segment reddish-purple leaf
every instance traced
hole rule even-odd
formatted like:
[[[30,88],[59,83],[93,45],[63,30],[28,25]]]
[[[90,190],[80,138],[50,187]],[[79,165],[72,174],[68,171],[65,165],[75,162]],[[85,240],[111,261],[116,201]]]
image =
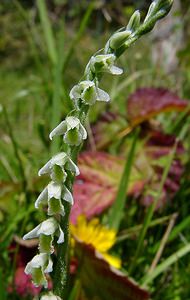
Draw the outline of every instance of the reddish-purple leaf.
[[[81,283],[86,295],[88,299],[105,300],[145,300],[149,299],[149,293],[143,289],[132,279],[127,276],[122,272],[110,266],[94,248],[89,245],[83,243],[77,242],[76,249],[79,260],[80,276]]]
[[[146,187],[146,191],[142,194],[141,201],[142,205],[149,206],[153,201],[153,196],[151,195],[152,191],[156,191],[159,189],[160,183],[164,168],[165,162],[168,158],[170,152],[176,142],[175,136],[171,135],[167,135],[160,132],[152,131],[150,135],[144,148],[147,156],[150,157],[150,163],[155,171],[156,177],[151,180]],[[163,189],[161,199],[159,200],[157,208],[162,207],[167,201],[171,200],[177,191],[179,190],[181,177],[184,171],[184,168],[181,159],[184,153],[184,148],[181,142],[177,142],[176,154],[173,160],[167,177]]]
[[[19,296],[25,297],[30,295],[31,296],[35,296],[39,295],[40,291],[41,291],[41,287],[35,287],[32,282],[30,276],[26,275],[24,271],[25,267],[18,267],[16,270],[14,278],[14,287],[16,291]]]
[[[119,132],[126,128],[127,124],[127,123],[126,119],[118,114],[117,114],[110,112],[104,112],[100,117],[96,123],[92,126],[92,132],[95,145],[97,150],[102,150],[106,148],[109,144],[116,140],[117,136],[119,139]],[[89,142],[89,146],[93,149],[93,144],[92,146]]]
[[[101,213],[112,204],[115,198],[117,190],[121,176],[124,164],[124,159],[116,157],[106,153],[100,152],[85,152],[79,156],[79,161],[80,175],[77,179],[74,185],[74,195],[75,203],[71,211],[71,222],[75,223],[79,215],[84,214],[88,218],[90,218]],[[140,178],[142,177],[139,172],[134,169],[129,186],[128,194],[139,194],[142,190],[145,182]]]
[[[131,125],[134,126],[144,121],[149,119],[158,114],[162,112],[177,111],[182,111],[188,107],[188,101],[180,99],[177,95],[165,89],[159,88],[142,88],[139,89],[129,97],[127,104],[127,115]]]

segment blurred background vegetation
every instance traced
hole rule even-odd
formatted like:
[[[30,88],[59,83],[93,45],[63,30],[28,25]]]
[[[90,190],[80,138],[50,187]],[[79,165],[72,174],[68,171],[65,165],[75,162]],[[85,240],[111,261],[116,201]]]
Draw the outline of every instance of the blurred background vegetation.
[[[122,0],[100,1],[74,0],[58,0],[36,1],[2,0],[0,4],[0,56],[1,60],[0,79],[0,110],[0,188],[0,234],[1,238],[0,249],[0,295],[5,299],[21,299],[14,290],[12,297],[6,292],[13,279],[16,268],[19,250],[18,244],[12,251],[13,237],[22,235],[29,230],[43,218],[43,212],[35,213],[33,203],[45,182],[37,177],[37,172],[41,165],[54,153],[60,148],[60,140],[50,144],[48,137],[49,132],[64,118],[72,106],[68,95],[71,87],[81,78],[86,64],[91,55],[104,45],[110,34],[119,28],[126,25],[134,9],[140,9],[143,17],[151,1],[141,0],[134,1]],[[175,93],[182,99],[190,99],[190,9],[189,0],[174,0],[174,7],[170,15],[156,26],[154,32],[143,38],[132,47],[119,59],[118,64],[124,68],[124,74],[116,79],[109,75],[103,78],[101,86],[111,94],[112,102],[108,107],[103,104],[94,107],[90,114],[90,123],[95,124],[104,110],[121,116],[124,123],[128,124],[126,109],[129,95],[141,87],[165,88]],[[168,277],[163,288],[164,276],[152,288],[154,299],[190,299],[190,290],[188,280],[190,273],[189,261],[185,259],[180,263],[175,263],[176,275],[172,282]],[[165,216],[176,211],[180,214],[179,223],[189,217],[189,178],[184,176],[180,188],[177,193],[178,202],[174,202],[173,207],[167,208],[164,212]],[[171,111],[170,117],[159,115],[157,120],[166,131],[174,121],[177,113]],[[105,150],[112,154],[119,154],[119,142],[114,142],[114,135],[110,146]],[[130,209],[130,226],[137,225],[135,218],[138,207],[133,204]],[[188,243],[190,236],[187,227],[180,238],[176,243]],[[172,135],[185,123],[189,126],[189,119],[182,116],[178,123],[178,127],[173,129]],[[185,152],[185,166],[187,175],[190,165],[189,152]],[[141,258],[142,262],[154,250],[152,245]],[[86,147],[94,150],[92,139]],[[187,133],[183,141],[184,145],[189,144]],[[158,230],[157,236],[159,241],[162,235],[162,230]],[[171,253],[176,250],[175,245],[171,244]],[[128,244],[130,254],[133,251]],[[154,235],[153,230],[150,234]]]

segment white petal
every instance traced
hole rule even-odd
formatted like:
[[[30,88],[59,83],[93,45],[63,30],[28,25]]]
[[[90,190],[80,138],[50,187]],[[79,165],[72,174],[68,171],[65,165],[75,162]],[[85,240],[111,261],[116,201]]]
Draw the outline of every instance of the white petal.
[[[72,100],[79,99],[80,97],[80,89],[79,85],[75,85],[71,90],[69,95]]]
[[[55,295],[51,293],[50,293],[46,295],[44,295],[39,299],[42,300],[62,300],[60,297]]]
[[[82,136],[82,139],[87,139],[87,132],[85,128],[81,123],[79,129]]]
[[[72,203],[74,203],[72,194],[64,185],[63,190],[63,195],[62,196],[63,200],[64,200],[68,202],[72,205],[74,204]]]
[[[43,268],[45,265],[47,261],[47,257],[48,257],[46,253],[41,253],[33,257],[33,259],[29,262],[28,263],[26,266],[25,271],[26,274],[31,274],[34,268],[41,268],[39,267]]]
[[[61,184],[52,182],[51,181],[48,185],[48,199],[51,198],[61,199],[61,192],[62,188]]]
[[[64,242],[64,233],[59,225],[59,237],[57,241],[58,245],[59,244]]]
[[[36,238],[36,237],[40,236],[38,234],[38,232],[41,226],[41,224],[39,224],[39,225],[29,232],[23,236],[23,240]]]
[[[67,126],[66,121],[62,121],[58,126],[53,129],[49,136],[50,140],[52,140],[52,138],[56,135],[62,135],[66,132],[67,128]]]
[[[50,173],[51,170],[54,164],[55,165],[64,166],[64,164],[65,164],[67,160],[67,156],[66,153],[62,152],[60,153],[59,153],[51,158],[39,171],[38,174],[40,176],[47,173]]]
[[[38,237],[40,234],[49,235],[53,235],[57,229],[58,228],[58,224],[56,220],[57,219],[51,218],[48,219],[42,222],[40,227],[38,231]]]
[[[110,101],[110,97],[108,93],[107,93],[101,89],[97,88],[99,89],[97,89],[98,97],[97,101],[101,101],[108,102]]]
[[[94,63],[92,64],[97,63],[102,63],[105,65],[101,67],[105,69],[108,68],[109,65],[113,65],[114,62],[116,58],[114,54],[100,54],[102,55],[98,55],[95,57],[94,58],[92,62]]]
[[[40,176],[49,172],[51,168],[51,160],[50,160],[39,170],[38,175]]]
[[[74,129],[74,128],[78,128],[80,124],[80,120],[78,118],[71,116],[70,116],[66,118],[67,128],[67,130]]]
[[[45,273],[49,273],[53,271],[53,263],[50,257],[49,255],[48,264],[47,266],[44,270]]]
[[[111,66],[110,69],[111,74],[116,75],[121,75],[123,72],[124,71],[120,68],[115,66]]]
[[[67,154],[63,152],[61,152],[56,155],[52,157],[51,162],[51,166],[55,165],[55,164],[59,166],[64,166],[67,160]]]
[[[93,81],[87,80],[83,81],[82,80],[79,84],[83,90],[86,88],[87,88],[91,87],[95,85]]]
[[[68,169],[72,172],[74,172],[77,177],[80,173],[79,169],[75,163],[69,158],[68,161]]]
[[[40,194],[35,202],[35,208],[39,208],[39,205],[42,204],[46,203],[48,198],[48,191],[47,187],[45,188],[44,189]]]

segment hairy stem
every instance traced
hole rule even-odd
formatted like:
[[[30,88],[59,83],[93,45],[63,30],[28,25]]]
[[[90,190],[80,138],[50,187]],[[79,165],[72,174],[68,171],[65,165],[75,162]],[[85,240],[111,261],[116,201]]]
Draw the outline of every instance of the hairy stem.
[[[61,297],[65,296],[66,292],[66,288],[68,287],[68,280],[69,266],[69,219],[70,211],[71,207],[69,203],[65,203],[65,216],[61,218],[60,226],[64,229],[64,237],[65,239],[63,244],[61,244],[58,248],[57,261],[54,278],[54,291],[56,295]],[[64,294],[63,296],[63,292],[64,290]]]

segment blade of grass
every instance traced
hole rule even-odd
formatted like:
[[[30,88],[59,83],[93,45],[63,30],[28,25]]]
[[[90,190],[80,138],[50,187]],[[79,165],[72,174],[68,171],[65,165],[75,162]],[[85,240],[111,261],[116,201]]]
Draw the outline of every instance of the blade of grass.
[[[13,169],[12,169],[10,164],[8,160],[2,155],[0,155],[0,162],[2,166],[3,166],[11,180],[12,180],[13,183],[16,183],[17,182],[17,178],[15,174]]]
[[[14,136],[12,126],[10,122],[8,114],[5,106],[2,106],[2,113],[3,113],[7,128],[8,132],[9,135],[11,140],[15,155],[16,160],[17,158],[19,170],[21,179],[22,179],[22,186],[23,190],[27,195],[27,180],[25,175],[24,168],[20,155],[18,145]]]
[[[124,90],[125,90],[127,86],[128,86],[139,78],[152,72],[151,71],[150,69],[146,69],[148,70],[143,70],[135,72],[130,76],[128,77],[119,84],[118,84],[113,91],[113,88],[110,94],[111,96],[112,101],[113,100],[117,97],[118,97],[119,93],[120,93]]]
[[[23,29],[30,49],[34,59],[34,61],[36,65],[41,72],[43,74],[44,74],[43,69],[43,65],[40,59],[39,51],[38,50],[35,41],[35,27],[30,24],[30,19],[27,12],[22,6],[19,2],[18,0],[13,0],[13,2],[20,15],[25,21],[26,26]]]
[[[136,128],[134,134],[130,150],[128,155],[127,156],[122,176],[120,182],[119,187],[115,201],[109,212],[108,219],[108,223],[110,228],[115,228],[113,229],[118,230],[123,214],[124,209],[126,201],[126,196],[129,183],[130,175],[133,162],[134,158],[136,145],[139,132],[139,128]]]
[[[181,124],[183,123],[185,117],[189,114],[190,108],[189,104],[186,109],[182,112],[179,115],[175,121],[176,122],[173,122],[171,123],[169,129],[168,127],[168,132],[171,133],[176,133],[176,132],[180,125]]]
[[[41,22],[42,27],[44,35],[45,40],[47,47],[48,54],[50,59],[53,64],[56,64],[57,60],[57,54],[55,42],[51,25],[50,20],[48,16],[48,13],[45,0],[37,0],[37,5]]]
[[[149,273],[153,272],[153,271],[158,263],[161,257],[168,240],[170,233],[175,223],[177,216],[177,214],[173,214],[171,218],[167,228],[160,243],[158,250],[148,271],[147,273]]]
[[[75,36],[67,53],[65,56],[63,64],[63,72],[65,73],[68,66],[70,60],[74,51],[74,49],[77,49],[76,44],[77,46],[77,44],[84,32],[87,26],[92,12],[94,7],[94,5],[93,0],[89,5],[83,17],[79,26],[79,28]]]
[[[132,226],[134,227],[129,228],[126,230],[121,231],[118,236],[117,239],[116,243],[119,243],[130,237],[132,235],[136,234],[142,229],[143,225],[144,224],[139,224],[141,225]],[[167,222],[169,219],[170,221],[170,219],[172,215],[170,215],[168,216],[162,217],[154,220],[150,223],[149,227],[153,227]]]
[[[170,154],[162,176],[161,181],[157,195],[154,200],[152,204],[152,205],[149,206],[147,213],[145,217],[145,222],[144,220],[143,226],[140,232],[136,251],[133,259],[131,264],[129,268],[129,274],[131,275],[135,269],[136,267],[136,261],[139,255],[142,251],[144,240],[145,237],[148,229],[150,225],[156,206],[161,196],[164,184],[168,175],[174,156],[176,149],[176,143]]]
[[[5,300],[7,299],[7,295],[5,285],[5,278],[2,277],[4,277],[3,275],[3,271],[0,267],[0,290],[1,300]]]
[[[180,224],[176,225],[174,229],[173,229],[171,233],[168,241],[170,242],[174,240],[179,234],[181,232],[190,225],[190,216],[189,216],[183,220]]]
[[[78,299],[81,287],[80,281],[78,280],[76,280],[72,290],[71,291],[70,295],[69,296],[68,300],[76,300]]]
[[[188,244],[174,253],[165,260],[164,261],[163,263],[159,264],[151,274],[148,274],[143,277],[141,281],[142,282],[142,286],[144,287],[151,283],[154,279],[162,273],[166,271],[170,266],[176,262],[181,258],[190,252],[190,243],[188,243]]]
[[[53,97],[52,100],[52,108],[51,125],[50,123],[51,130],[60,123],[61,117],[63,111],[62,107],[63,107],[61,100],[61,95],[64,88],[64,86],[62,80],[63,63],[64,61],[63,57],[64,43],[64,30],[60,30],[60,32],[58,38],[58,60],[56,64],[55,63],[54,74]],[[51,153],[52,155],[56,153],[59,149],[59,144],[60,140],[59,138],[57,139],[53,139],[53,140],[51,144]],[[63,25],[62,23],[62,27],[63,29]]]
[[[189,216],[182,221],[182,222],[175,226],[173,230],[172,230],[168,239],[168,242],[172,242],[175,238],[177,238],[182,231],[190,225],[190,216]],[[157,242],[154,246],[152,250],[154,252],[156,252],[158,250],[160,243],[161,242]]]
[[[18,213],[15,217],[10,220],[9,219],[8,225],[5,231],[3,232],[1,237],[0,240],[1,243],[5,240],[9,238],[9,237],[15,230],[15,229],[19,223],[21,221],[26,217],[28,217],[35,209],[34,205],[33,204],[26,208],[25,210],[25,208]]]

